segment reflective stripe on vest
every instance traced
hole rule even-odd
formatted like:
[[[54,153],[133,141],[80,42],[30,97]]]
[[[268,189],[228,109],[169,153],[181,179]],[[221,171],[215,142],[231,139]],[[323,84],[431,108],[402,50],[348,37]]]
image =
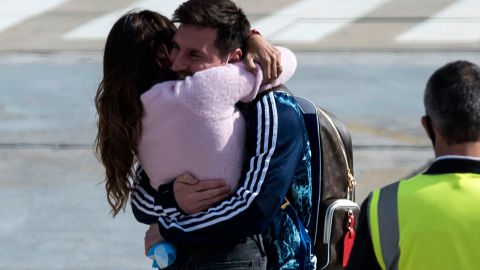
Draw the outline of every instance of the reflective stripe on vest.
[[[368,213],[372,242],[377,260],[382,269],[386,270],[387,269],[398,270],[398,262],[400,253],[399,242],[398,202],[398,190],[399,182],[395,182],[379,190],[374,191],[371,195],[369,200]]]

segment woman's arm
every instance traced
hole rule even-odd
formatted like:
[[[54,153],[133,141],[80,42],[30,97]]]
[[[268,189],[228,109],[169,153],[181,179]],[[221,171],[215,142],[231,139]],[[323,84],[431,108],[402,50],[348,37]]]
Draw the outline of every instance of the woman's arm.
[[[269,83],[261,85],[259,90],[253,95],[249,95],[238,101],[246,102],[250,102],[254,100],[258,92],[262,92],[262,90],[267,90],[285,83],[293,76],[296,70],[297,64],[297,60],[295,56],[292,51],[286,48],[282,47],[276,47],[280,51],[280,55],[282,64],[282,71],[277,78]],[[262,81],[265,82],[265,80]],[[261,72],[263,71],[258,71]]]
[[[277,79],[279,74],[278,67],[281,66],[281,60],[280,51],[275,47],[269,43],[266,39],[262,37],[258,31],[252,31],[248,36],[246,40],[246,52],[243,60],[246,65],[247,70],[252,72],[256,71],[258,67],[256,63],[260,64],[263,74],[264,79],[264,83],[270,83],[274,80]]]
[[[280,73],[277,79],[275,79],[271,82],[266,84],[261,85],[261,90],[264,90],[272,88],[285,83],[292,77],[296,70],[297,64],[297,60],[293,52],[288,49],[281,47],[277,47],[280,51],[281,60],[282,66],[281,64],[282,70]]]
[[[234,105],[239,101],[248,102],[253,100],[261,87],[263,76],[260,70],[254,74],[248,71],[245,67],[244,63],[240,62],[235,64],[231,64],[215,67],[198,72],[182,81],[169,81],[158,84],[142,95],[142,101],[146,109],[157,106],[160,102],[164,102],[173,99],[186,104],[185,105],[199,113],[214,116],[223,117],[232,113],[234,109]],[[261,88],[271,87],[279,85],[286,82],[293,74],[296,68],[296,59],[294,54],[288,49],[279,47],[281,54],[283,65],[283,71],[279,78],[273,83]]]

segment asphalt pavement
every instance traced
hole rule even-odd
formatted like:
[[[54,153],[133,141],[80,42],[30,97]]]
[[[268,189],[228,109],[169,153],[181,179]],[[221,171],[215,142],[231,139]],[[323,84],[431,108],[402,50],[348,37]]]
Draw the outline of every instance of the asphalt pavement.
[[[95,158],[92,146],[96,130],[96,119],[93,101],[101,70],[101,53],[68,53],[36,54],[0,55],[0,156],[0,196],[2,200],[0,206],[0,269],[148,269],[150,263],[143,255],[143,234],[146,228],[134,220],[129,208],[114,219],[110,216],[104,188],[102,167]],[[480,54],[471,52],[455,53],[381,53],[364,52],[348,53],[298,53],[299,69],[288,85],[295,94],[306,97],[343,119],[352,131],[354,147],[354,167],[357,180],[357,201],[361,202],[370,190],[396,180],[414,171],[434,157],[420,126],[419,119],[423,112],[421,99],[425,82],[433,70],[447,61],[459,58],[480,62]]]
[[[114,219],[110,216],[103,181],[103,169],[95,157],[92,147],[96,131],[96,118],[93,100],[101,75],[101,56],[107,24],[131,7],[157,7],[167,14],[179,1],[139,1],[47,0],[37,7],[30,1],[0,1],[2,5],[0,25],[0,196],[0,269],[149,269],[150,262],[143,254],[143,235],[146,227],[135,221],[128,207]],[[432,0],[367,0],[360,6],[346,0],[342,7],[337,1],[246,0],[238,1],[254,24],[272,41],[296,50],[299,65],[297,72],[287,85],[293,93],[307,98],[343,119],[352,132],[354,147],[354,168],[357,181],[357,201],[361,202],[372,189],[401,178],[420,168],[434,157],[420,124],[423,108],[422,99],[425,82],[434,70],[449,61],[464,59],[480,63],[478,30],[462,36],[457,25],[462,22],[465,30],[477,25],[479,12],[474,1]],[[451,38],[444,42],[435,36],[438,25],[453,24],[444,35]],[[281,31],[270,26],[289,19]]]

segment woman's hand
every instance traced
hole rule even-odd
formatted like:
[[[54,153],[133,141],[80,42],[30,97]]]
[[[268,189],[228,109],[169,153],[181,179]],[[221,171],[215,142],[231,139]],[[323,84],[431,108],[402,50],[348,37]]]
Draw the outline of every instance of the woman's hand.
[[[281,56],[279,50],[273,46],[265,39],[261,35],[257,34],[250,34],[246,41],[246,54],[244,60],[247,69],[252,72],[256,72],[256,67],[255,63],[258,63],[262,67],[263,75],[264,80],[263,80],[262,84],[268,84],[277,79],[282,71],[281,60]]]

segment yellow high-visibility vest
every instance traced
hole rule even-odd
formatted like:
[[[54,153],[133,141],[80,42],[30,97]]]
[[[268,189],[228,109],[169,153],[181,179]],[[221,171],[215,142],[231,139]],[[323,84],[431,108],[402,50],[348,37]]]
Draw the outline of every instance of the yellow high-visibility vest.
[[[429,175],[421,174],[409,179],[397,182],[371,193],[369,197],[368,216],[370,232],[376,258],[382,269],[480,269],[480,175],[469,173],[450,173],[446,174]]]

